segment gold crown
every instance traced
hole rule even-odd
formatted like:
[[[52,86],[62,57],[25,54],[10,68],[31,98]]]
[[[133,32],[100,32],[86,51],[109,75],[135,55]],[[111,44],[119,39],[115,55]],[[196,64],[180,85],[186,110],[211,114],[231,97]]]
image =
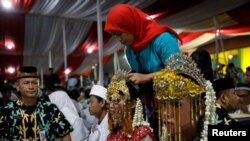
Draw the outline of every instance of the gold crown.
[[[206,81],[200,71],[197,67],[195,62],[190,58],[185,55],[181,54],[178,53],[171,56],[169,58],[166,63],[165,69],[162,70],[158,72],[154,78],[154,88],[156,91],[158,99],[180,99],[186,97],[194,97],[200,95],[204,90],[206,86]],[[193,81],[185,76],[191,77],[190,78],[194,79]],[[197,85],[194,81],[195,81],[199,84]]]
[[[199,96],[203,91],[204,93],[204,88],[196,84],[190,79],[189,79],[177,74],[174,72],[168,69],[164,69],[158,72],[157,72],[154,78],[154,88],[156,91],[157,95],[157,99],[161,100],[176,99],[181,99],[187,97],[195,97]]]
[[[127,80],[127,74],[129,74],[125,71],[119,71],[114,75],[113,76],[109,85],[108,84],[107,93],[107,97],[108,101],[117,101],[119,97],[121,91],[124,95],[126,100],[130,100],[130,97],[129,90],[126,84]]]

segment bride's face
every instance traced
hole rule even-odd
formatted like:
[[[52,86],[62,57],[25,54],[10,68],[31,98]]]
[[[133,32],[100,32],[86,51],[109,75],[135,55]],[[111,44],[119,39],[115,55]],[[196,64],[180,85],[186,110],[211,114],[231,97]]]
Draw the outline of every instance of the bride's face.
[[[115,125],[118,124],[120,125],[122,123],[122,119],[126,108],[125,109],[126,103],[124,96],[119,96],[117,100],[116,101],[112,101],[110,104],[109,111],[112,119]]]
[[[164,126],[165,126],[169,135],[172,137],[181,133],[183,137],[185,134],[189,135],[193,133],[191,132],[195,132],[196,124],[198,123],[193,119],[195,118],[194,115],[196,115],[199,111],[196,106],[195,108],[193,105],[195,105],[193,103],[194,101],[187,98],[184,99],[175,101],[167,102],[166,103],[164,107],[164,111],[162,115],[161,114],[161,118],[163,125]],[[199,119],[195,120],[197,121]]]

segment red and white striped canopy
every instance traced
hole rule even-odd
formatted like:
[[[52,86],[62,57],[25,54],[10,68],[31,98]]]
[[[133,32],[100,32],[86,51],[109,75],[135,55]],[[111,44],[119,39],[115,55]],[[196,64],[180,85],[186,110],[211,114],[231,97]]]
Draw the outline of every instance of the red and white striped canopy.
[[[16,74],[8,74],[6,70],[10,66],[17,68],[21,66],[28,65],[36,66],[39,70],[43,69],[45,74],[48,74],[48,68],[53,66],[54,72],[63,75],[64,66],[63,43],[63,30],[65,30],[67,51],[67,65],[73,71],[69,74],[84,74],[90,71],[92,66],[98,63],[98,55],[97,22],[96,14],[97,8],[95,0],[79,0],[75,1],[69,0],[9,0],[13,2],[12,9],[8,10],[1,5],[0,10],[0,71],[1,77],[8,79],[13,79]],[[212,53],[214,48],[208,49],[207,46],[213,46],[215,38],[216,28],[220,30],[221,37],[225,40],[241,40],[233,47],[245,47],[250,45],[250,20],[249,16],[250,10],[250,0],[219,0],[215,1],[207,0],[194,0],[188,1],[174,0],[101,0],[101,7],[103,24],[105,24],[105,17],[111,7],[119,3],[127,3],[135,6],[139,8],[156,19],[162,24],[166,24],[177,31],[182,39],[181,50],[184,52],[190,53],[197,49],[207,49]],[[103,32],[103,60],[104,66],[110,59],[114,53],[120,50],[124,47],[108,34]],[[14,49],[10,50],[5,48],[7,42],[14,42]],[[51,52],[51,66],[49,66],[49,52]],[[94,52],[89,54],[87,50],[91,50]],[[227,45],[224,49],[227,50]]]

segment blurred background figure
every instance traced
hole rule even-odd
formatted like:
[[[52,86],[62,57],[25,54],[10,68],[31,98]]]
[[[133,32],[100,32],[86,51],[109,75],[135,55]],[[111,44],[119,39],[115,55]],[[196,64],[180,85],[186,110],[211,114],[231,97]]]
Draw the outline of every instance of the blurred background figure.
[[[205,50],[200,50],[202,51],[196,51],[191,54],[191,57],[197,65],[198,68],[204,76],[204,77],[206,80],[210,80],[211,83],[213,80],[213,72],[211,58],[209,53]]]
[[[250,66],[246,68],[245,79],[246,83],[250,86]]]
[[[237,83],[237,87],[236,85],[235,91],[238,97],[239,97],[240,109],[235,112],[238,113],[243,113],[250,114],[250,86],[246,83],[239,83],[238,85]]]
[[[12,101],[16,101],[18,98],[17,93],[15,88],[9,84],[3,84],[2,88],[1,86],[0,95],[1,93],[0,98],[0,107],[3,106],[5,106],[8,102]]]
[[[89,132],[85,126],[83,120],[79,115],[77,110],[73,102],[66,92],[64,91],[59,90],[52,92],[49,96],[50,101],[55,104],[64,115],[69,122],[73,128],[74,130],[70,133],[72,141],[88,141]]]
[[[80,79],[78,77],[74,76],[73,76],[69,78],[66,83],[66,89],[70,98],[74,100],[75,100],[75,102],[77,101],[80,95]]]
[[[47,85],[48,93],[59,90],[67,91],[66,90],[62,85],[61,87],[61,78],[56,74],[52,74],[48,77],[47,81]]]
[[[110,75],[109,77],[109,73],[106,72],[104,75],[104,87],[107,87],[111,80]]]
[[[244,73],[243,73],[242,69],[239,68],[234,65],[234,63],[230,62],[232,63],[229,63],[226,69],[226,77],[233,78],[234,82],[235,85],[239,83],[244,83],[245,81],[244,77]]]

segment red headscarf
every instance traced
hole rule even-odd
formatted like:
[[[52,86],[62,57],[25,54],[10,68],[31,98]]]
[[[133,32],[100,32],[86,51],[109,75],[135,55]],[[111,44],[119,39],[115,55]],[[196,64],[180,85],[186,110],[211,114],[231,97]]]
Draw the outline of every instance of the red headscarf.
[[[133,34],[135,40],[132,44],[131,46],[134,51],[139,51],[146,47],[147,44],[155,37],[163,32],[167,31],[173,34],[178,38],[179,38],[176,32],[167,26],[165,25],[161,25],[157,24],[157,22],[151,18],[145,13],[141,11],[141,10],[127,4],[118,4],[112,8],[108,14],[106,19],[105,30],[106,32],[113,31],[117,31],[129,33]]]

